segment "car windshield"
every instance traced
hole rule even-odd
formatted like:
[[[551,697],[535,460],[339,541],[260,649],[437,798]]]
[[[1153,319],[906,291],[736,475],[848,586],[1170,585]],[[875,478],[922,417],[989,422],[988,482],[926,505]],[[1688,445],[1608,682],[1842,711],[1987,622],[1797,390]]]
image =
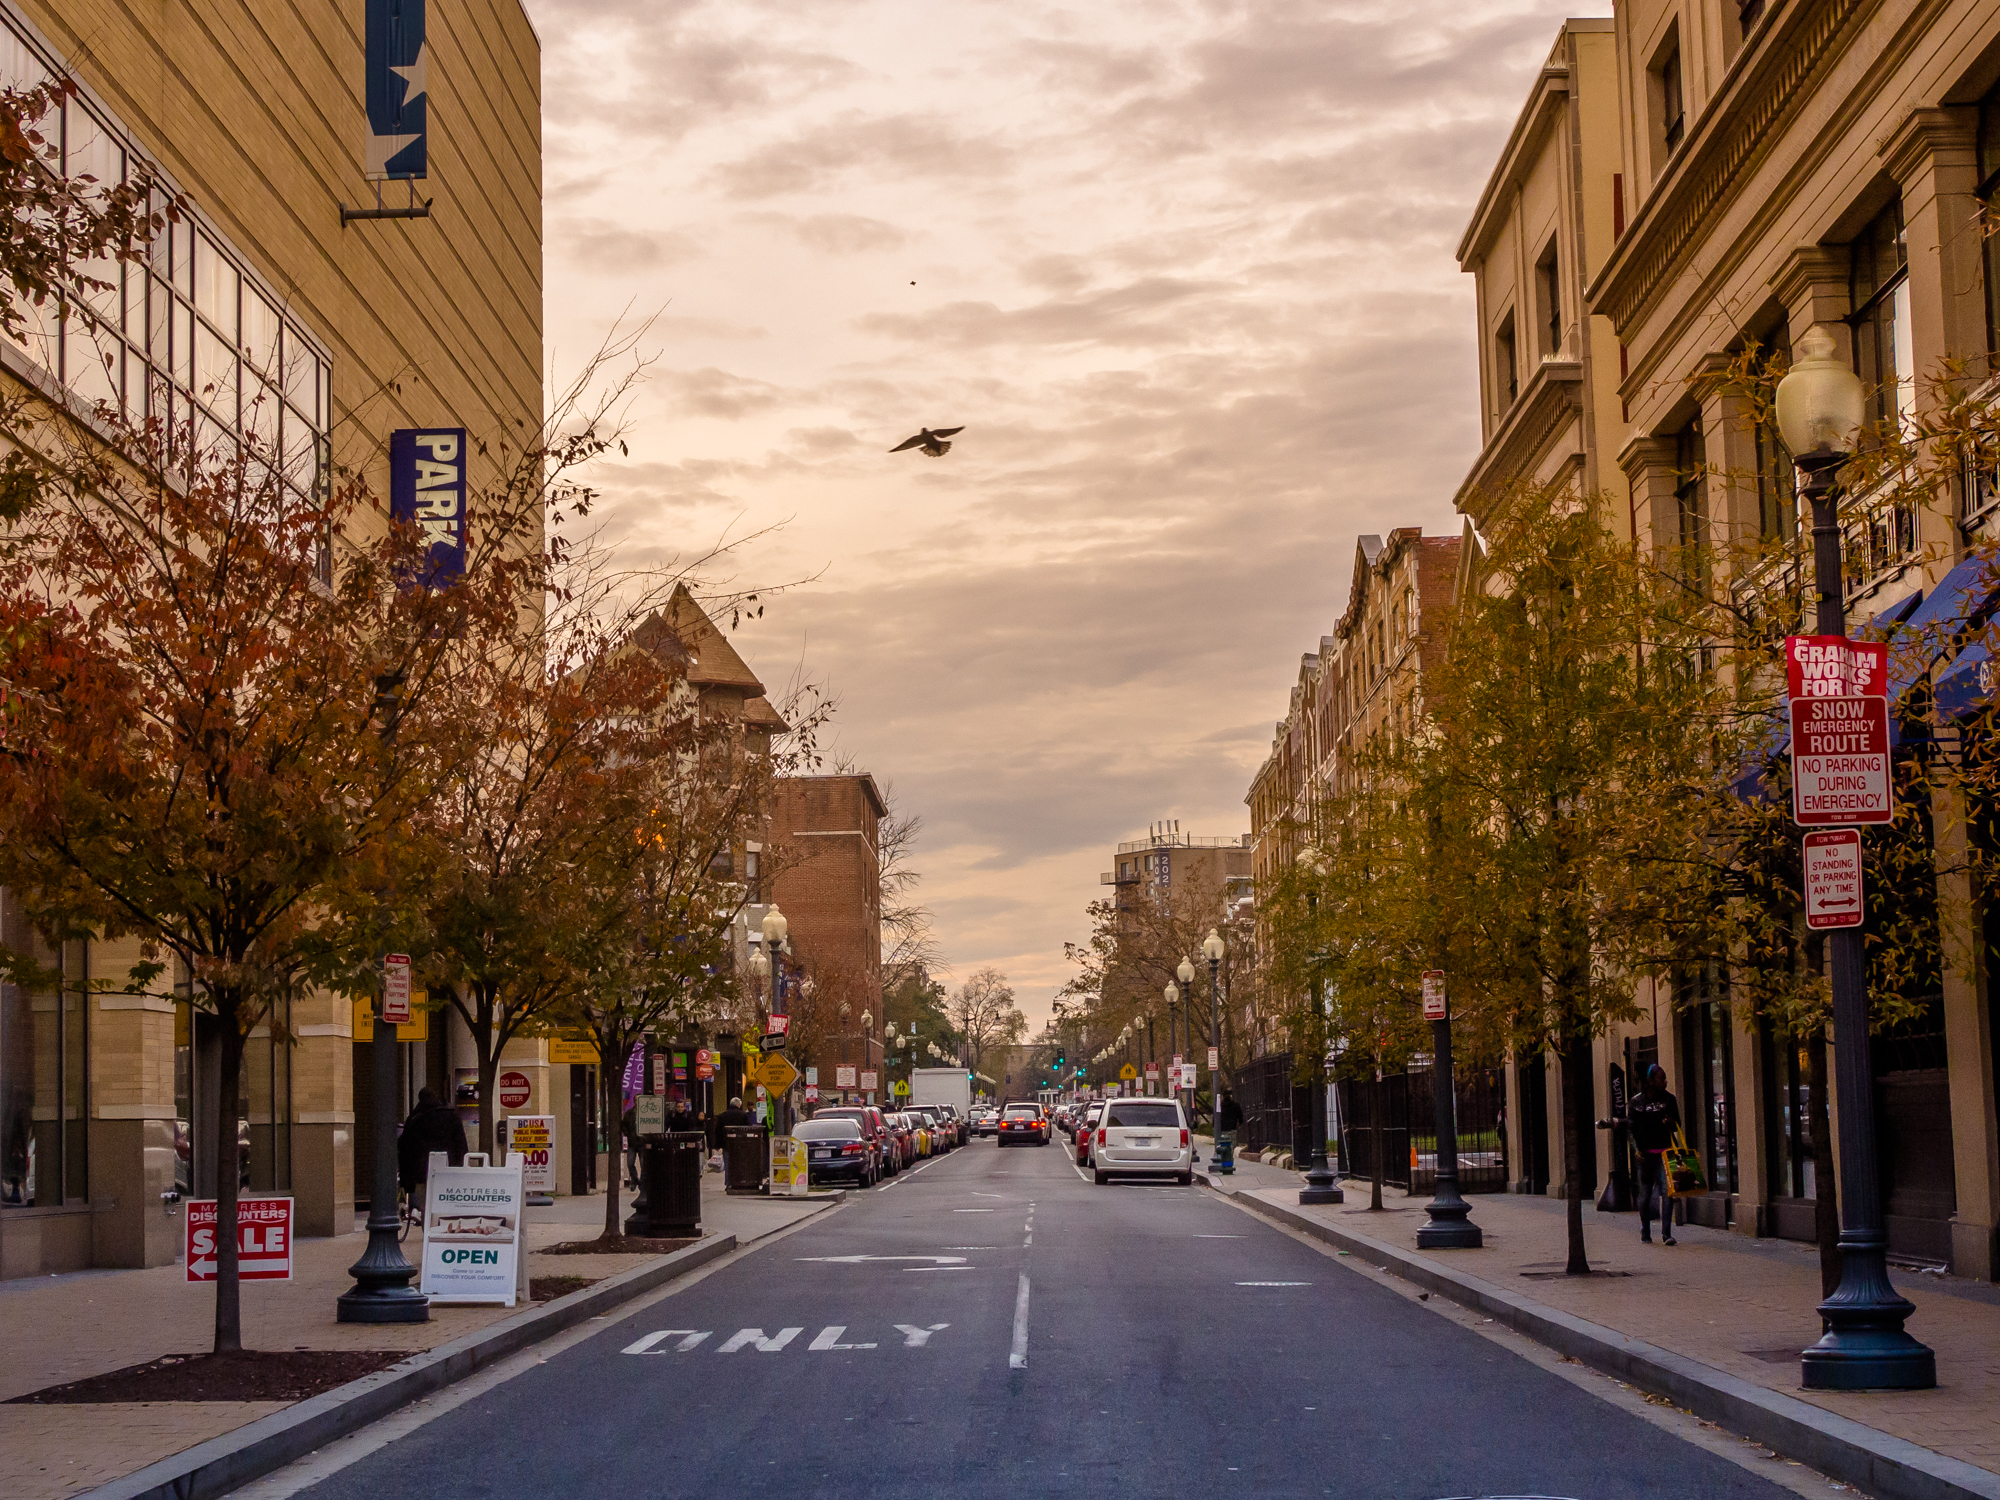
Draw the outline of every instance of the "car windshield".
[[[812,1141],[849,1141],[861,1139],[860,1127],[854,1121],[842,1119],[816,1119],[797,1125],[795,1132],[797,1138]]]
[[[1177,1104],[1161,1101],[1124,1101],[1109,1105],[1105,1121],[1106,1127],[1145,1128],[1178,1128],[1181,1121]]]

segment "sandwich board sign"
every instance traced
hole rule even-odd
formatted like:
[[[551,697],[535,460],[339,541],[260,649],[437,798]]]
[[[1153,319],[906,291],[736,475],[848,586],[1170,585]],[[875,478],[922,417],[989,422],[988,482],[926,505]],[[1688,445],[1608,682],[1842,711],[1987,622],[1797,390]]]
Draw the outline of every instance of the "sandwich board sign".
[[[293,1199],[289,1196],[239,1197],[237,1208],[239,1279],[244,1281],[292,1279]],[[217,1238],[218,1216],[216,1199],[188,1200],[184,1233],[185,1282],[189,1283],[214,1282],[218,1275]]]
[[[508,1121],[507,1150],[522,1157],[525,1190],[531,1194],[553,1194],[557,1188],[554,1155],[555,1116],[511,1116]]]
[[[526,1262],[522,1240],[524,1201],[521,1156],[512,1154],[507,1165],[493,1168],[483,1153],[468,1153],[463,1167],[432,1167],[428,1184],[420,1291],[433,1300],[446,1303],[500,1303],[512,1308],[525,1294]]]
[[[1810,832],[1803,838],[1803,879],[1808,929],[1827,930],[1863,925],[1864,895],[1861,835],[1857,829],[1835,829]]]

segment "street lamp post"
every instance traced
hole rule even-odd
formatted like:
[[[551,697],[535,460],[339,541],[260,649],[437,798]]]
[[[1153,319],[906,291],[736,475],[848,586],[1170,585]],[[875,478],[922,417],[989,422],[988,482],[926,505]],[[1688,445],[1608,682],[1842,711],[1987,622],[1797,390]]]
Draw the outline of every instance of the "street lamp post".
[[[1434,1109],[1436,1131],[1434,1197],[1427,1207],[1427,1221],[1417,1232],[1417,1248],[1482,1248],[1483,1232],[1469,1220],[1470,1205],[1463,1198],[1459,1188],[1451,1025],[1448,1012],[1432,1021]],[[1442,990],[1442,972],[1433,976]],[[1428,976],[1424,981],[1427,988],[1433,980]]]
[[[789,952],[788,937],[788,921],[774,903],[765,913],[761,925],[766,947],[769,951],[772,976],[771,1016],[788,1015],[788,1003],[785,987],[784,961]],[[790,1133],[789,1092],[781,1100],[775,1102],[773,1113],[778,1136]]]
[[[1189,958],[1183,957],[1177,970],[1181,992],[1186,998],[1186,1007],[1182,1017],[1181,1042],[1169,1050],[1186,1058],[1193,1050],[1192,1042],[1195,968]],[[1192,1115],[1193,1100],[1191,1094],[1187,1102],[1190,1115]]]
[[[367,1224],[368,1240],[362,1256],[349,1269],[355,1285],[336,1299],[338,1323],[391,1324],[428,1322],[428,1299],[409,1283],[418,1272],[404,1257],[399,1243],[397,1122],[398,1028],[381,1017],[382,999],[377,998],[372,1046],[373,1100],[371,1207]],[[375,708],[380,718],[379,734],[384,747],[394,743],[400,714],[401,672],[377,676]]]
[[[1219,1032],[1220,999],[1219,994],[1219,965],[1225,950],[1225,944],[1213,927],[1202,943],[1202,951],[1208,963],[1211,983],[1210,1032],[1210,1045],[1212,1060],[1210,1068],[1212,1153],[1211,1164],[1214,1171],[1233,1173],[1233,1152],[1226,1157],[1223,1152],[1220,1101],[1220,1064],[1221,1054]]]
[[[1312,1151],[1309,1169],[1305,1175],[1306,1186],[1299,1191],[1300,1205],[1322,1205],[1344,1203],[1344,1195],[1326,1158],[1326,1076],[1325,1057],[1328,1040],[1323,1031],[1315,1045],[1317,1053],[1313,1061],[1312,1074],[1313,1082],[1310,1109],[1312,1136]],[[1325,1020],[1325,1010],[1320,979],[1316,974],[1312,982],[1312,997],[1316,1015]]]
[[[1924,1389],[1936,1386],[1935,1353],[1905,1332],[1904,1323],[1915,1307],[1896,1292],[1887,1277],[1886,1244],[1880,1198],[1863,928],[1850,926],[1827,933],[1835,1048],[1835,1091],[1839,1134],[1840,1284],[1818,1307],[1826,1332],[1802,1357],[1802,1384],[1810,1390]],[[1854,452],[1865,414],[1864,390],[1858,377],[1835,356],[1834,340],[1817,325],[1800,340],[1800,356],[1776,390],[1779,429],[1805,480],[1801,490],[1812,506],[1818,634],[1845,637],[1846,627],[1837,471]]]

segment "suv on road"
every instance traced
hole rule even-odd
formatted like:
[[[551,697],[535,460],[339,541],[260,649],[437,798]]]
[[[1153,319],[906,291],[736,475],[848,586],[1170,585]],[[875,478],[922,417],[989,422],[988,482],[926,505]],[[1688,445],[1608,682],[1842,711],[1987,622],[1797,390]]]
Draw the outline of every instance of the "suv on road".
[[[1094,1182],[1104,1184],[1113,1176],[1172,1176],[1183,1187],[1192,1183],[1192,1151],[1190,1131],[1180,1100],[1156,1097],[1109,1100],[1093,1134],[1092,1159]]]
[[[1037,1102],[1013,1102],[1005,1105],[999,1123],[998,1144],[1002,1146],[1013,1144],[1029,1144],[1046,1145],[1050,1138],[1049,1121],[1042,1105]]]

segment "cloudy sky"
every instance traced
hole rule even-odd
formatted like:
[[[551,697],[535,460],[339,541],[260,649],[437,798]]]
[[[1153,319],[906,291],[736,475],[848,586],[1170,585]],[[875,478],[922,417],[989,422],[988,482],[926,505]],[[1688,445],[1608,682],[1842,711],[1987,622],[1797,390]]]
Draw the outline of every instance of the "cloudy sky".
[[[1216,0],[527,0],[545,46],[549,352],[558,372],[574,368],[620,318],[656,313],[646,345],[658,358],[632,408],[631,461],[603,474],[610,531],[634,557],[683,557],[727,536],[766,532],[728,565],[737,584],[805,579],[737,633],[739,649],[774,687],[802,669],[839,697],[835,744],[924,816],[923,885],[954,978],[990,962],[1012,975],[1031,1015],[1043,1015],[1115,843],[1170,817],[1190,833],[1234,835],[1299,662],[1344,607],[1356,534],[1411,524],[1455,531],[1449,499],[1477,447],[1471,291],[1451,252],[1566,7],[1543,0]],[[884,452],[922,425],[967,427],[944,459]]]

